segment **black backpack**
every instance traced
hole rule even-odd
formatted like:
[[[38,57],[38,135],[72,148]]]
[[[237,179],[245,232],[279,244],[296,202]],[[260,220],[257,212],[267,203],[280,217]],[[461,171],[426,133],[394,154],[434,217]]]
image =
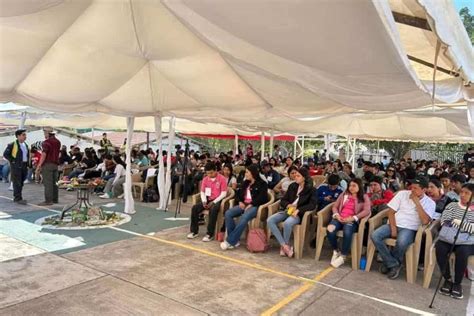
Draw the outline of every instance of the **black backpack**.
[[[159,197],[158,192],[150,187],[144,191],[143,197],[143,201],[147,203],[159,202]]]

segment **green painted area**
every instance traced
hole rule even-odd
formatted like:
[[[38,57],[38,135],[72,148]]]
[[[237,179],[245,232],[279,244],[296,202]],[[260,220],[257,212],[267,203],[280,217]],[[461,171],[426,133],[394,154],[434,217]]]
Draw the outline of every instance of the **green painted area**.
[[[108,228],[75,230],[70,230],[48,229],[34,224],[36,220],[46,216],[57,214],[56,212],[39,209],[33,211],[18,213],[7,219],[0,219],[0,233],[4,234],[46,250],[58,254],[63,254],[135,237],[134,235]],[[189,221],[169,221],[164,218],[174,217],[174,212],[164,212],[152,208],[136,205],[136,214],[132,215],[131,221],[125,224],[118,226],[122,229],[142,234],[147,234],[185,225],[189,225]],[[115,207],[103,208],[108,211],[123,211],[123,203],[117,203]]]

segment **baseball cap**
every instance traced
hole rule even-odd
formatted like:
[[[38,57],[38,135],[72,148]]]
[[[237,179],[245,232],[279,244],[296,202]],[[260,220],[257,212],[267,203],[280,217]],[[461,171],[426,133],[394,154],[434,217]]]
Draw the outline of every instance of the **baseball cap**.
[[[427,188],[429,183],[427,178],[423,176],[418,176],[413,179],[407,180],[408,182],[412,184],[417,184],[421,186],[419,187],[426,188]]]

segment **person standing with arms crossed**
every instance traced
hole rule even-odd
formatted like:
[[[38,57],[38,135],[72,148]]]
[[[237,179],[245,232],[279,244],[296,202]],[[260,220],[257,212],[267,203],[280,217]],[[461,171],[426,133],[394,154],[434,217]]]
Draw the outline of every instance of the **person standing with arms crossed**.
[[[30,160],[30,152],[28,146],[25,142],[27,136],[26,134],[26,130],[20,129],[15,132],[16,140],[8,145],[3,155],[10,162],[11,172],[11,178],[13,185],[14,202],[19,204],[26,205],[27,201],[22,198],[22,192],[23,184],[27,177],[28,164]]]
[[[45,140],[42,145],[42,153],[41,158],[37,166],[37,173],[41,172],[45,191],[45,201],[39,204],[41,206],[49,206],[58,203],[58,187],[57,183],[58,177],[58,173],[59,157],[61,145],[60,141],[55,136],[55,132],[50,128],[45,128],[44,130]]]

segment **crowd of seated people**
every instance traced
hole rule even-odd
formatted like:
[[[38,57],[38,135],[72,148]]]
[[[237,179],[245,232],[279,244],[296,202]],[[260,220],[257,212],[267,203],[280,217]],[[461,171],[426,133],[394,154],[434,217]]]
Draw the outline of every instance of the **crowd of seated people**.
[[[310,158],[304,165],[301,160],[291,157],[266,157],[264,161],[259,161],[260,155],[254,152],[252,147],[247,146],[247,155],[235,155],[231,152],[213,156],[206,154],[192,153],[192,168],[199,170],[207,162],[216,163],[216,171],[222,174],[230,187],[236,189],[235,206],[224,212],[226,237],[220,245],[223,250],[234,249],[240,245],[240,239],[246,228],[249,221],[255,218],[258,207],[267,202],[267,190],[272,190],[280,205],[278,212],[267,218],[266,226],[279,243],[281,256],[293,257],[294,251],[291,241],[292,228],[300,222],[305,211],[320,211],[332,203],[332,219],[327,228],[328,239],[333,249],[331,265],[337,268],[344,264],[350,251],[352,236],[362,218],[369,218],[388,208],[388,222],[377,229],[369,238],[373,241],[382,261],[379,271],[392,280],[399,277],[406,249],[414,242],[416,232],[421,225],[426,225],[435,220],[443,217],[444,209],[459,205],[468,184],[474,184],[474,169],[469,162],[454,163],[449,161],[442,162],[406,159],[394,160],[386,157],[379,163],[359,159],[354,169],[349,162],[331,159],[328,155],[324,160],[319,154],[318,161]],[[462,297],[462,290],[458,288],[459,278],[457,273],[454,278],[448,279],[443,290],[453,297],[458,298]],[[199,235],[195,225],[199,214],[194,214],[194,221],[190,229],[189,238],[195,238]],[[465,263],[474,246],[474,239],[467,249],[461,249]],[[311,177],[325,175],[325,181],[315,188]],[[396,238],[396,247],[388,247],[383,241],[387,238]],[[213,229],[209,227],[203,241],[213,240]],[[336,235],[339,230],[343,231],[342,243],[339,247]],[[204,198],[206,187],[201,185],[197,190]],[[200,214],[206,208],[201,205],[193,209]],[[238,174],[232,174],[232,169],[245,166]],[[282,223],[283,231],[278,227]],[[468,218],[470,224],[474,219]],[[466,226],[466,230],[473,229]]]

